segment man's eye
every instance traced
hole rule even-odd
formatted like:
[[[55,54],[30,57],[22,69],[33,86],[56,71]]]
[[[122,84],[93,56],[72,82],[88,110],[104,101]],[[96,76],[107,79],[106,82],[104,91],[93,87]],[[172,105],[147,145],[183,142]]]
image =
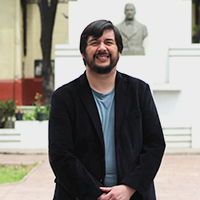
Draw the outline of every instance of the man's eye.
[[[109,45],[113,45],[114,43],[111,41],[106,41],[105,44],[109,46]]]
[[[98,42],[92,42],[91,45],[94,46],[98,45]]]

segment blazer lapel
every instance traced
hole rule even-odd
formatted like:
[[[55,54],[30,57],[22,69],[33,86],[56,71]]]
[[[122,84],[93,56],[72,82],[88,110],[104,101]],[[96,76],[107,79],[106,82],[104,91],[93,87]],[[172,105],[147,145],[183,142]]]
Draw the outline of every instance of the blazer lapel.
[[[127,99],[128,98],[127,95],[128,94],[127,89],[126,81],[125,81],[122,76],[118,71],[116,79],[115,94],[115,133],[117,137],[120,132],[120,131],[124,116],[125,112],[126,105]]]
[[[91,120],[93,123],[99,138],[102,146],[104,150],[104,144],[103,133],[100,119],[97,107],[96,106],[95,101],[92,94],[91,89],[90,87],[85,73],[81,76],[80,80],[81,84],[81,85],[78,91],[80,98],[82,101],[86,109],[86,110],[90,116]]]

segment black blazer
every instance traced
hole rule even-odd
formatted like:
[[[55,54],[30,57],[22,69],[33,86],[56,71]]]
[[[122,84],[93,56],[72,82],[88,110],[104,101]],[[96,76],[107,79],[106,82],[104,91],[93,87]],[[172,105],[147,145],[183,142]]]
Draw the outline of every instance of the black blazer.
[[[77,199],[84,200],[96,200],[102,193],[98,188],[103,185],[105,174],[105,166],[104,143],[100,119],[96,105],[85,73],[77,79],[59,88],[53,93],[51,101],[51,109],[49,123],[49,156],[50,164],[56,177],[55,181],[56,185],[54,200],[73,200]],[[155,200],[155,193],[153,184],[153,180],[159,168],[165,147],[164,137],[154,102],[148,85],[140,80],[118,72],[117,71],[115,89],[115,140],[118,180],[118,184],[125,184],[137,190],[130,200]]]

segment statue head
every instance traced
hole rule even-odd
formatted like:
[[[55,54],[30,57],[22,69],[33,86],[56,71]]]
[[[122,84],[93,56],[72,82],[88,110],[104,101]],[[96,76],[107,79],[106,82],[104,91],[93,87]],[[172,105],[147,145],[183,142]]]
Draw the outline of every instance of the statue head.
[[[124,12],[126,16],[126,20],[129,21],[135,20],[134,19],[134,18],[136,11],[135,6],[131,3],[127,3],[125,6],[125,8]]]

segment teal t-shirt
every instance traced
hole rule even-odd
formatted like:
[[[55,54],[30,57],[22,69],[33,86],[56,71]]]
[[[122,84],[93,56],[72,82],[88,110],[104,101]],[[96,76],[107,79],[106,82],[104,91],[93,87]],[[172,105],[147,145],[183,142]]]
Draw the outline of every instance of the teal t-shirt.
[[[101,121],[104,139],[105,147],[105,158],[106,174],[105,178],[104,183],[105,186],[109,187],[113,186],[117,184],[117,175],[116,164],[115,143],[114,129],[115,117],[115,102],[114,98],[115,94],[115,89],[114,89],[110,92],[105,94],[99,93],[96,91],[92,89],[92,91],[98,110]]]

